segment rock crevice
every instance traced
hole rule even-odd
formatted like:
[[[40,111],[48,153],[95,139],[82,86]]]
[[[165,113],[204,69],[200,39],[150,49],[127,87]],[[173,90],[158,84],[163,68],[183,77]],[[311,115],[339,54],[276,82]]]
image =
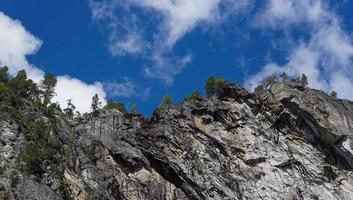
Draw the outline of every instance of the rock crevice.
[[[102,110],[97,117],[87,117],[78,122],[71,122],[59,115],[55,116],[57,124],[50,137],[57,140],[61,148],[57,154],[55,163],[42,163],[44,173],[39,177],[22,170],[17,159],[27,144],[24,136],[26,127],[18,123],[5,113],[1,114],[0,123],[1,130],[0,143],[1,156],[0,165],[0,196],[4,191],[13,199],[165,199],[329,199],[353,199],[353,150],[352,146],[353,126],[353,102],[333,98],[320,91],[302,87],[294,83],[274,83],[269,89],[259,88],[252,94],[236,84],[229,84],[218,97],[200,97],[196,100],[183,102],[179,105],[168,106],[157,109],[150,120],[140,115],[124,114],[116,110]]]

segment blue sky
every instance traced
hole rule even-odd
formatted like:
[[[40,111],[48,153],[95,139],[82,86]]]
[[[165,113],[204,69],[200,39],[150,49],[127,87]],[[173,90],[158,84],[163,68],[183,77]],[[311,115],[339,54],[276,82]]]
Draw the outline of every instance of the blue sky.
[[[59,77],[56,100],[63,105],[69,97],[81,112],[88,111],[91,97],[97,92],[103,100],[109,98],[123,102],[128,106],[137,103],[138,111],[148,115],[158,106],[162,97],[167,93],[173,96],[176,102],[180,102],[195,89],[204,93],[204,83],[209,76],[222,76],[227,80],[239,83],[250,89],[260,82],[264,76],[285,71],[292,76],[297,76],[303,73],[308,74],[310,86],[329,92],[335,89],[342,98],[353,99],[353,45],[352,41],[353,21],[353,1],[345,0],[332,1],[320,0],[151,0],[107,0],[103,1],[91,0],[72,1],[18,0],[1,0],[0,5],[0,61],[2,65],[10,65],[12,75],[20,68],[28,69],[31,79],[40,80],[44,73],[51,72]]]

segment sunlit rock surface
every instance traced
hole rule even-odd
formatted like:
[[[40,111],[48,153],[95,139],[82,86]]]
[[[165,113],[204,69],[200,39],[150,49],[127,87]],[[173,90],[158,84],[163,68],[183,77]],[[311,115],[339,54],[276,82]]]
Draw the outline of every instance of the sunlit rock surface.
[[[23,129],[7,115],[3,113],[0,121],[1,129],[1,162],[6,165],[0,177],[0,185],[3,191],[7,191],[10,199],[172,199],[337,199],[353,199],[353,177],[352,173],[353,161],[352,139],[353,131],[353,102],[333,98],[322,92],[303,87],[295,83],[275,83],[268,89],[258,88],[254,94],[234,84],[229,85],[219,97],[201,97],[194,101],[157,109],[150,120],[140,115],[123,114],[116,110],[102,111],[98,117],[86,117],[78,123],[69,122],[58,115],[58,125],[53,131],[52,137],[59,138],[62,146],[62,160],[57,170],[49,169],[39,178],[23,174],[16,166],[16,156],[23,145]]]

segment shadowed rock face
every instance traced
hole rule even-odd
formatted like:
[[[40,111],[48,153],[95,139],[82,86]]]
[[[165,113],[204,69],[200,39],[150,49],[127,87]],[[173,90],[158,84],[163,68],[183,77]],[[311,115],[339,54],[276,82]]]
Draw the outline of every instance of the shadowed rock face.
[[[24,139],[19,124],[14,123],[9,117],[1,119],[1,155],[6,162],[10,164],[0,177],[0,185],[10,198],[19,199],[197,199],[353,199],[352,155],[351,142],[353,122],[353,102],[336,99],[316,90],[302,87],[293,83],[276,83],[269,89],[257,89],[255,95],[236,85],[231,85],[223,91],[222,97],[202,97],[192,102],[185,102],[180,105],[156,109],[151,120],[139,115],[124,115],[117,110],[102,111],[98,117],[84,119],[79,123],[68,122],[58,115],[58,124],[52,136],[59,138],[63,151],[59,170],[47,169],[42,177],[35,178],[18,170],[15,160]],[[17,171],[16,180],[10,180],[10,176],[13,171]]]

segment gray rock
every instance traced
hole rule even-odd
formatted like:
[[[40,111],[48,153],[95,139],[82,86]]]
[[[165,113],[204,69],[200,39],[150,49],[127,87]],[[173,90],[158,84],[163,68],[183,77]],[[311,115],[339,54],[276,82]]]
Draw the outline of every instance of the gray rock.
[[[101,111],[98,117],[87,116],[82,118],[80,122],[69,121],[57,114],[57,125],[51,132],[50,137],[57,138],[61,145],[60,162],[55,165],[48,163],[41,163],[46,166],[42,176],[32,176],[20,170],[17,176],[12,176],[12,171],[20,167],[14,160],[26,143],[21,129],[6,129],[8,120],[0,121],[3,129],[1,138],[4,144],[1,148],[3,162],[8,167],[0,177],[0,186],[16,199],[207,199],[353,199],[352,146],[353,102],[333,98],[320,91],[305,88],[295,83],[274,83],[270,89],[259,89],[253,94],[234,84],[229,85],[219,97],[201,97],[194,101],[157,109],[150,120],[138,115],[124,114],[116,110]],[[22,125],[15,123],[14,127]]]

